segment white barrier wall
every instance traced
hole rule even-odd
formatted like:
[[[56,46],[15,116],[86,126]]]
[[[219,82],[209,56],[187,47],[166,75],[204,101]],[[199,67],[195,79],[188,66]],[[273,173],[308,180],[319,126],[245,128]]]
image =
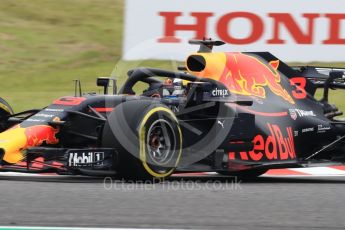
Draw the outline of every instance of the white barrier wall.
[[[153,59],[184,60],[187,54],[198,49],[187,44],[188,39],[201,38],[205,37],[222,40],[230,44],[214,49],[221,51],[270,51],[275,55],[287,61],[345,61],[345,1],[341,0],[328,1],[324,0],[292,0],[286,1],[264,0],[243,0],[239,1],[231,0],[126,0],[125,14],[123,56],[124,60]]]

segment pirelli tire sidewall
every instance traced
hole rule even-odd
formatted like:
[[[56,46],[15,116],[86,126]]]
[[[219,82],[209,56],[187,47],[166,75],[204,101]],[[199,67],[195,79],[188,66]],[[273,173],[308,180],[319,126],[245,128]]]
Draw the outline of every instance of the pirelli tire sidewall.
[[[7,101],[0,97],[0,118],[8,117],[8,116],[13,114],[13,111],[11,107],[8,103]],[[8,125],[7,119],[0,119],[0,132],[1,132],[9,128]]]
[[[7,101],[0,97],[0,111],[5,113],[8,114],[13,114],[13,111],[11,107],[8,103]]]
[[[146,100],[138,101],[127,101],[115,107],[114,111],[110,114],[103,130],[102,141],[102,146],[107,147],[116,148],[119,156],[118,162],[116,169],[123,178],[130,179],[161,179],[170,176],[177,167],[181,157],[182,151],[182,133],[177,119],[172,111],[167,107],[158,101]],[[170,150],[168,156],[165,161],[160,164],[160,162],[155,161],[150,150],[149,140],[151,136],[149,132],[160,124],[163,124],[167,131],[169,139]]]

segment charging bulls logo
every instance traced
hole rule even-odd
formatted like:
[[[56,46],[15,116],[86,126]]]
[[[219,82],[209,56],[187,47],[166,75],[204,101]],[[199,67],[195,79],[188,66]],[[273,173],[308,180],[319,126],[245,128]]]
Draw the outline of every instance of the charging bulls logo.
[[[249,55],[244,54],[240,53],[225,53],[226,57],[226,64],[223,72],[219,80],[227,86],[232,93],[243,95],[254,96],[262,98],[266,98],[266,90],[269,89],[276,95],[282,98],[292,104],[296,104],[292,98],[288,92],[282,87],[281,82],[281,78],[277,70],[279,66],[279,60],[269,62],[270,67],[266,65],[256,58]]]
[[[31,147],[38,146],[42,145],[44,141],[47,144],[56,144],[60,141],[56,138],[56,134],[60,131],[57,129],[55,129],[50,126],[46,125],[38,125],[36,126],[32,126],[25,129],[25,134],[27,138],[27,147]]]
[[[19,162],[24,159],[25,155],[25,150],[30,147],[34,147],[39,146],[43,144],[57,144],[59,141],[56,136],[59,130],[47,125],[38,125],[24,128],[19,125],[17,125],[9,129],[4,132],[0,133],[0,147],[4,152],[3,160],[9,163],[14,164]]]

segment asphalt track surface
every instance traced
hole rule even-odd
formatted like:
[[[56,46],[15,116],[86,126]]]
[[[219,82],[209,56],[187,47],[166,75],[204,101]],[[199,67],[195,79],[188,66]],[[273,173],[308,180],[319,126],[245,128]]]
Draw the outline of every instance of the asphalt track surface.
[[[237,181],[220,177],[176,177],[159,184],[134,184],[108,180],[105,184],[103,179],[91,178],[41,178],[0,176],[0,225],[13,226],[36,226],[99,227],[138,228],[211,229],[345,229],[345,177],[263,177],[253,181]]]

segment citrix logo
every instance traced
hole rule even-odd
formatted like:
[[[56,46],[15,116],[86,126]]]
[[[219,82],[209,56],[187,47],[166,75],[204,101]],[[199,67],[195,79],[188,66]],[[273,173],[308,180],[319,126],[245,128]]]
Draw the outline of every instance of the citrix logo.
[[[221,97],[227,96],[229,95],[229,91],[226,89],[221,89],[215,88],[211,93],[213,94],[211,95],[215,97],[218,96],[223,96]]]

